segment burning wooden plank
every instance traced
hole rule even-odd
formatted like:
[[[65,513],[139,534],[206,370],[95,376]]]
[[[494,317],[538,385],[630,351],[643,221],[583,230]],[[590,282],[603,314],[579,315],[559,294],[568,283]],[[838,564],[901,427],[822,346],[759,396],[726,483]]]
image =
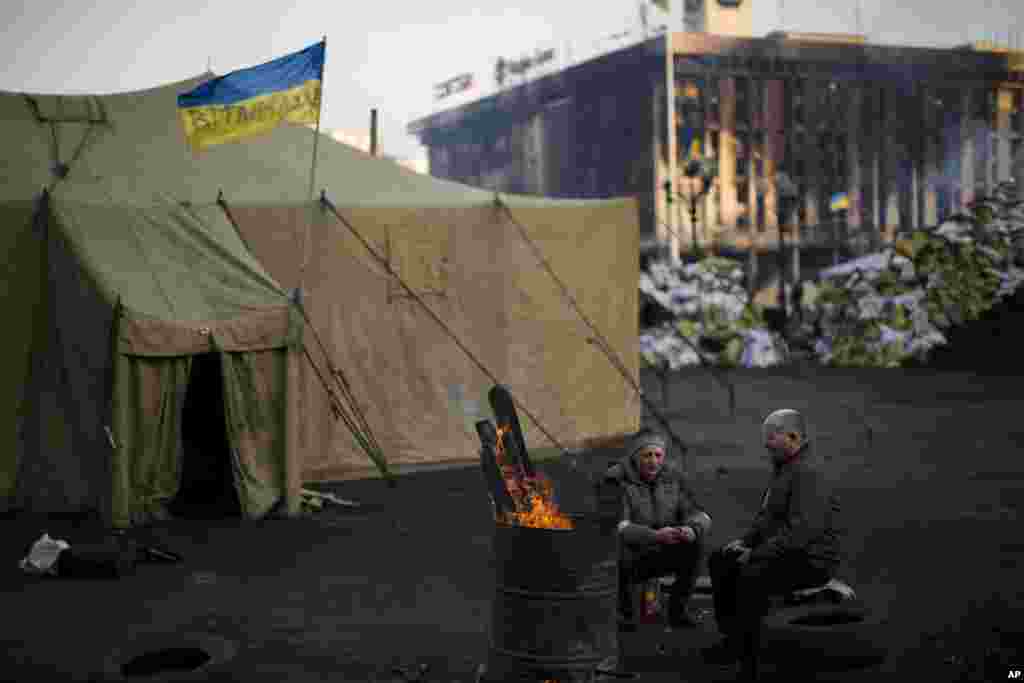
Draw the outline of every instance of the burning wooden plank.
[[[511,456],[513,462],[521,466],[526,477],[531,478],[537,476],[530,460],[513,398],[507,387],[499,384],[492,387],[488,394],[488,398],[497,421],[499,430],[507,430],[511,438],[505,439],[505,452]]]
[[[537,528],[558,529],[572,529],[572,520],[559,511],[555,501],[553,485],[549,478],[537,473],[528,476],[515,449],[512,428],[508,426],[496,428],[488,419],[475,423],[482,445],[480,456],[483,471],[495,508],[495,519],[500,523]]]
[[[501,469],[497,456],[499,445],[498,434],[493,424],[488,420],[481,420],[476,423],[477,432],[481,442],[481,449],[480,454],[482,470],[494,505],[496,516],[501,517],[516,510],[516,504],[506,485],[504,474]]]

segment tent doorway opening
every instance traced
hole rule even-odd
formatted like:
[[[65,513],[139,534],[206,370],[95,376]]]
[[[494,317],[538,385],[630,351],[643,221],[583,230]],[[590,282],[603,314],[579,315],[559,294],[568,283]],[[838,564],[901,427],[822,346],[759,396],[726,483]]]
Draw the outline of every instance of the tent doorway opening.
[[[241,509],[233,472],[231,449],[227,434],[221,362],[219,355],[214,352],[193,356],[182,416],[182,434],[183,458],[179,493],[168,508],[174,516],[188,519],[216,519],[240,516]]]

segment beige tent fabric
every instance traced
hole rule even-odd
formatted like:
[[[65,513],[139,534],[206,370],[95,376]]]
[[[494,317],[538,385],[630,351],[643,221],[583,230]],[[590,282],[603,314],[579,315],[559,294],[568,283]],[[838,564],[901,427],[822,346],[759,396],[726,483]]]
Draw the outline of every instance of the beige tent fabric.
[[[637,429],[640,409],[625,380],[587,339],[590,334],[504,212],[492,204],[476,208],[440,209],[340,208],[344,216],[469,349],[525,406],[564,447],[584,440]],[[334,365],[344,372],[390,464],[403,465],[473,460],[479,447],[473,422],[491,415],[485,396],[493,383],[413,299],[409,298],[342,223],[328,212],[315,219],[305,276],[305,305]],[[592,211],[523,209],[513,210],[590,319],[608,339],[635,378],[638,361],[632,353],[638,305],[635,288],[611,286],[637,269],[635,238],[624,240],[619,229],[636,218],[633,202],[594,207]],[[300,224],[309,214],[309,206],[275,207],[230,205],[246,242],[285,289],[297,286],[304,252],[300,240],[284,240],[271,226]],[[365,475],[370,467],[341,422],[334,422],[323,399],[323,388],[314,379],[304,387],[313,442],[303,465],[307,481]],[[549,447],[551,443],[524,413],[521,417],[530,447]],[[310,333],[306,341],[320,367],[329,367]]]
[[[509,326],[517,332],[508,345],[508,385],[528,391],[527,407],[539,415],[548,415],[557,438],[573,442],[632,431],[639,429],[640,399],[595,343],[587,343],[597,335],[584,322],[505,213],[498,216],[507,234],[505,255],[516,265],[509,288],[508,312]],[[562,209],[512,208],[512,218],[521,225],[596,331],[607,340],[634,380],[638,378],[639,360],[636,347],[639,301],[638,289],[618,284],[631,281],[638,268],[639,241],[636,233],[622,235],[622,226],[635,217],[635,206],[631,202],[619,206]],[[531,425],[523,425],[528,444],[547,445],[543,436]]]

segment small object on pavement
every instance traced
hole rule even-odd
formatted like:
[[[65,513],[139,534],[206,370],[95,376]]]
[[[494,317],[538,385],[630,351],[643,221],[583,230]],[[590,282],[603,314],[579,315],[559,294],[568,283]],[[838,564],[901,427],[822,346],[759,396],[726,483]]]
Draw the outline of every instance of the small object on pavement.
[[[652,623],[656,622],[661,612],[661,585],[657,578],[644,582],[642,589],[641,620],[644,623]]]
[[[400,675],[406,681],[410,683],[417,683],[424,680],[424,676],[429,670],[429,664],[425,663],[421,663],[414,667],[393,667],[393,673]]]
[[[183,557],[181,555],[169,550],[155,546],[143,546],[139,551],[145,560],[175,563],[183,561]]]
[[[138,548],[122,542],[117,537],[111,537],[102,542],[95,543],[77,544],[60,553],[55,566],[58,575],[75,578],[93,578],[118,579],[133,573],[139,559]]]
[[[59,555],[70,547],[66,541],[49,537],[48,533],[44,533],[32,546],[28,556],[19,562],[19,567],[25,572],[37,575],[57,575],[57,570],[56,566]]]
[[[598,681],[612,679],[636,679],[637,675],[631,672],[619,670],[616,666],[602,664],[596,668],[595,673]]]
[[[304,502],[318,509],[322,508],[323,502],[325,501],[346,507],[360,507],[360,503],[353,501],[341,498],[330,492],[321,492],[303,488],[300,492]]]

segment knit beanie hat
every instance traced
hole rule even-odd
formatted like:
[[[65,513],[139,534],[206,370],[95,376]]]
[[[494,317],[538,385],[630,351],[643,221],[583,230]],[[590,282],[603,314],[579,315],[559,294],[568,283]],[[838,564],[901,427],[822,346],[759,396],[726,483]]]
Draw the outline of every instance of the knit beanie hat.
[[[630,442],[630,449],[629,453],[631,458],[642,450],[650,448],[657,448],[667,453],[668,447],[668,440],[664,435],[649,429],[644,429],[637,433]]]
[[[768,434],[775,432],[795,432],[805,439],[807,434],[806,422],[802,414],[795,410],[789,409],[781,409],[773,412],[765,419],[762,425],[762,434],[763,438],[767,438]]]

